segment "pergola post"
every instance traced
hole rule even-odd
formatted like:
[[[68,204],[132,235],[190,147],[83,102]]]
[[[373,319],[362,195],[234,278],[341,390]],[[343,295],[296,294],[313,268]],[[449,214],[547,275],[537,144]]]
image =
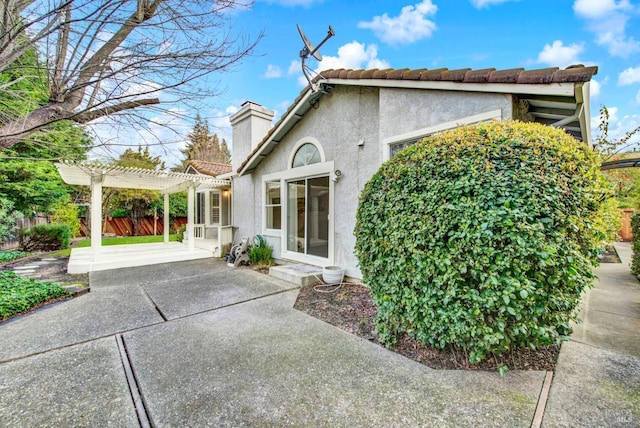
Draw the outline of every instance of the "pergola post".
[[[102,175],[92,175],[91,178],[91,245],[94,261],[98,259],[101,249],[102,227],[102,183],[103,179]]]
[[[187,220],[187,224],[188,250],[191,252],[195,250],[194,225],[195,198],[196,184],[191,184],[188,189]]]
[[[164,243],[168,243],[169,241],[170,224],[169,217],[169,193],[164,193],[164,205],[163,216],[164,224],[163,222],[164,238]]]

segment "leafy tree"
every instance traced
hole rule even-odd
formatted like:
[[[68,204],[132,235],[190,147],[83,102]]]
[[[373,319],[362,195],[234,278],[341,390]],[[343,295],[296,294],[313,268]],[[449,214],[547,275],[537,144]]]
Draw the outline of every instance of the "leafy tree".
[[[199,78],[212,74],[226,72],[252,52],[263,33],[253,39],[237,36],[227,24],[234,9],[250,7],[250,3],[232,0],[211,2],[206,0],[112,0],[96,1],[74,0],[4,0],[0,5],[0,72],[11,71],[21,67],[19,59],[36,46],[40,51],[39,58],[46,73],[47,96],[40,104],[6,110],[0,120],[0,150],[11,146],[53,123],[64,120],[85,124],[102,117],[108,116],[123,120],[136,118],[142,127],[147,121],[142,114],[119,115],[130,110],[161,104],[160,95],[184,102],[212,97],[217,94],[217,85],[198,85]],[[13,99],[19,96],[19,77],[0,83],[0,99]]]
[[[184,171],[189,161],[194,160],[223,163],[230,163],[231,159],[231,155],[226,142],[223,138],[221,143],[217,134],[211,134],[208,123],[206,119],[202,119],[200,115],[197,115],[195,124],[192,131],[188,135],[189,141],[181,152],[184,157],[180,165],[173,168],[174,171]]]
[[[57,204],[54,208],[52,215],[52,222],[54,223],[67,225],[70,231],[71,237],[79,236],[81,228],[81,223],[80,223],[78,206],[72,203],[67,203],[65,204]]]
[[[12,201],[16,208],[24,212],[51,212],[55,204],[68,202],[74,188],[63,183],[51,161],[62,159],[71,160],[85,160],[87,150],[92,144],[91,140],[83,129],[69,121],[62,121],[51,125],[45,130],[33,133],[28,141],[22,141],[0,152],[0,195]],[[15,66],[0,72],[0,88],[4,85],[9,85],[13,89],[0,98],[0,122],[11,115],[13,111],[28,112],[36,106],[41,105],[47,100],[46,74],[39,68],[35,49],[29,49],[15,62]]]
[[[600,172],[600,159],[594,151],[561,130],[533,123],[497,122],[460,128],[429,137],[385,162],[364,187],[357,211],[356,252],[365,282],[369,285],[377,311],[376,325],[382,343],[393,344],[397,335],[405,333],[424,344],[439,348],[454,346],[467,350],[472,364],[491,356],[521,347],[535,348],[556,343],[570,333],[583,290],[593,284],[593,271],[605,234],[599,217],[609,189]]]
[[[8,238],[12,237],[16,224],[16,220],[21,217],[22,217],[22,213],[14,209],[14,204],[11,200],[1,197],[0,198],[0,242],[4,242]]]
[[[109,211],[113,211],[119,209],[123,209],[128,213],[128,217],[132,223],[132,234],[136,236],[139,234],[138,225],[138,220],[148,214],[153,203],[161,198],[158,191],[142,189],[129,189],[112,188],[105,189],[103,206]],[[159,156],[155,157],[151,156],[147,146],[144,150],[139,146],[137,151],[128,148],[113,164],[122,167],[138,168],[154,170],[162,170],[165,168],[164,163]]]

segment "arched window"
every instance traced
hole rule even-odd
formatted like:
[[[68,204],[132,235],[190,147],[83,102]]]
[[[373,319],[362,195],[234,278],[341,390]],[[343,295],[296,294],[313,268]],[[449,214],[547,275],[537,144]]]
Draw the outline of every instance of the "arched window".
[[[315,144],[311,143],[304,143],[298,148],[293,157],[292,164],[292,168],[300,167],[322,162],[321,154]]]

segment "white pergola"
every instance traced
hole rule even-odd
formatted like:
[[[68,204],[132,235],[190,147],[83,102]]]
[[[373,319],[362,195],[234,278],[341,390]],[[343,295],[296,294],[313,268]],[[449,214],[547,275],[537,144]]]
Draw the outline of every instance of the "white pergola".
[[[194,251],[195,246],[193,236],[195,197],[196,188],[222,189],[231,187],[231,181],[204,175],[158,171],[138,168],[130,168],[87,163],[79,163],[61,162],[55,164],[64,182],[68,184],[91,186],[91,245],[95,260],[100,254],[102,233],[102,187],[156,190],[164,195],[164,242],[169,243],[169,194],[188,190],[188,206],[187,227],[188,247],[189,251]]]

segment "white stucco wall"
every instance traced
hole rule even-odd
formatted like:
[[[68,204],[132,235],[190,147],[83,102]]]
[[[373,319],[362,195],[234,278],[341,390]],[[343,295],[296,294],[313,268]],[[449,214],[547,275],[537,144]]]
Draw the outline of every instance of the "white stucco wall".
[[[383,160],[384,139],[397,135],[490,110],[501,109],[503,119],[511,117],[511,97],[498,94],[482,94],[454,92],[349,87],[339,86],[331,94],[322,97],[317,108],[309,110],[303,118],[249,176],[237,178],[234,182],[234,225],[239,227],[239,237],[263,234],[262,225],[263,198],[262,191],[262,176],[288,169],[291,152],[297,143],[308,137],[312,137],[322,146],[326,161],[333,161],[335,169],[343,173],[334,186],[334,264],[345,267],[347,276],[361,277],[353,251],[355,243],[354,229],[358,198],[365,184],[378,169]],[[274,248],[274,257],[280,258],[280,239],[272,236],[266,238]]]

